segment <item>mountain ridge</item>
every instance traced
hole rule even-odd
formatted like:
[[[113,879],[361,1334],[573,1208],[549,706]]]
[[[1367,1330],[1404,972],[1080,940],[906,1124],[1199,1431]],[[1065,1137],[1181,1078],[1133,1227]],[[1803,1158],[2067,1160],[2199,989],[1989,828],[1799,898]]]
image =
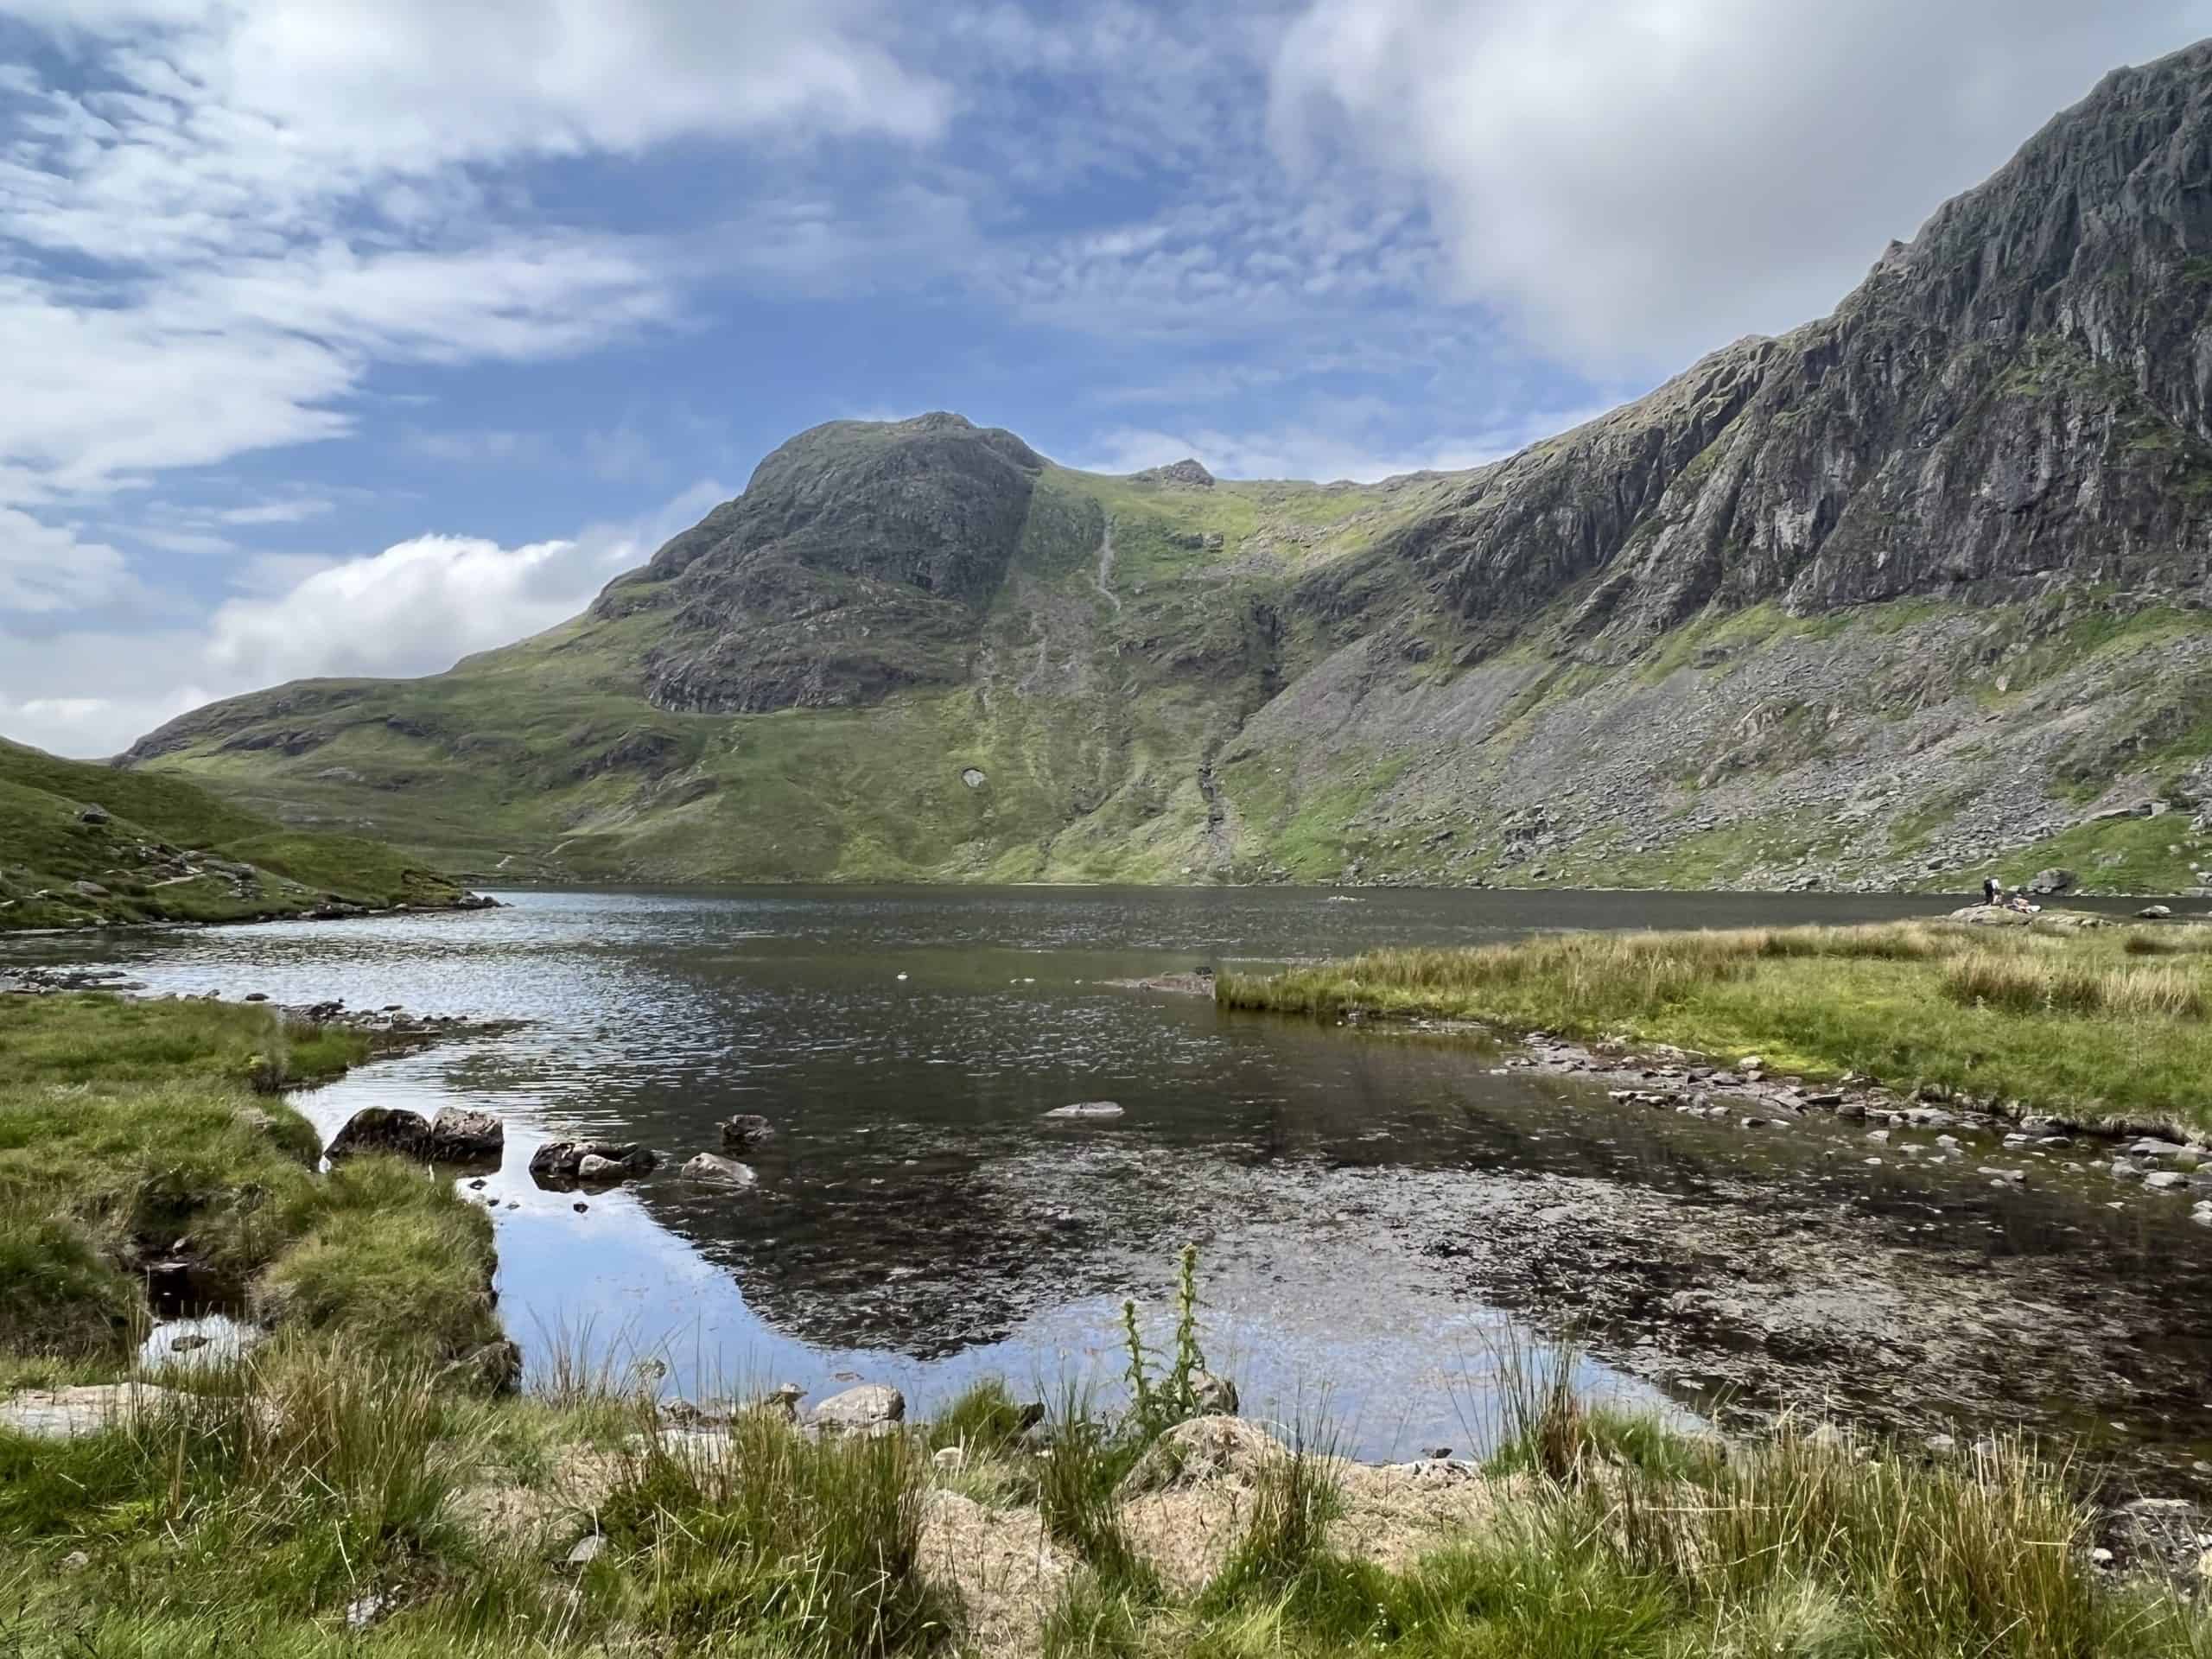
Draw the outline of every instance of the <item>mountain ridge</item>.
[[[1830,316],[1713,352],[1644,397],[1484,467],[1354,486],[1217,480],[1193,462],[1116,479],[1058,467],[1010,433],[948,415],[810,428],[766,457],[745,491],[613,582],[575,622],[422,682],[304,682],[194,712],[140,741],[125,763],[181,768],[285,817],[377,828],[472,868],[575,878],[1578,880],[1765,885],[1925,885],[1969,869],[2073,858],[2104,886],[2203,886],[2212,667],[2202,614],[2212,582],[2212,42],[2113,75],[1876,263]]]

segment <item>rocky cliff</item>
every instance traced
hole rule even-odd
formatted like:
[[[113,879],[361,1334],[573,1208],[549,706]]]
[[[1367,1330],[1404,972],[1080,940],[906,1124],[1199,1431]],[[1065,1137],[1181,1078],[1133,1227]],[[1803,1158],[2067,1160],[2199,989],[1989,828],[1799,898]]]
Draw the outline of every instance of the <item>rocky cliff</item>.
[[[765,461],[744,494],[673,541],[566,628],[426,682],[291,686],[191,715],[141,741],[128,764],[186,768],[288,817],[368,824],[483,870],[658,878],[959,877],[1921,884],[2065,859],[2106,887],[2197,885],[2212,785],[2212,639],[2203,623],[2212,524],[2212,43],[2107,78],[1990,179],[1886,253],[1828,319],[1718,352],[1645,398],[1494,466],[1363,487],[1217,481],[1193,462],[1116,480],[1055,467],[1014,437],[950,416],[817,428]]]

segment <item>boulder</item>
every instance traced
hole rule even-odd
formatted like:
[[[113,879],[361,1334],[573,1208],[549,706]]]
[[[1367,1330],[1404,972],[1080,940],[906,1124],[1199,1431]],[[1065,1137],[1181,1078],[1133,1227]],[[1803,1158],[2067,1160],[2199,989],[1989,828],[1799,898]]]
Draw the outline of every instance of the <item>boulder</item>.
[[[504,1338],[486,1344],[445,1367],[440,1375],[442,1379],[458,1382],[496,1394],[510,1393],[518,1386],[523,1370],[524,1358],[518,1344]]]
[[[757,1175],[748,1166],[715,1154],[700,1153],[683,1166],[683,1173],[686,1179],[698,1182],[737,1188],[748,1188],[757,1184]]]
[[[81,823],[92,826],[104,825],[111,822],[111,816],[107,810],[95,803],[82,807],[77,814],[77,821]]]
[[[766,1117],[754,1114],[740,1114],[725,1120],[721,1126],[721,1142],[726,1150],[736,1152],[750,1151],[773,1138],[775,1134],[773,1127]]]
[[[338,1132],[326,1149],[326,1155],[334,1160],[359,1153],[386,1153],[414,1159],[429,1155],[432,1125],[418,1113],[403,1109],[370,1107],[359,1110]]]
[[[1118,1119],[1124,1115],[1124,1109],[1119,1103],[1109,1101],[1097,1101],[1071,1104],[1048,1111],[1043,1116],[1048,1120],[1069,1121]]]
[[[429,1127],[429,1152],[431,1158],[453,1162],[474,1162],[499,1160],[504,1150],[504,1125],[501,1119],[492,1113],[448,1106],[441,1109]]]
[[[610,1173],[597,1165],[594,1179],[613,1180],[650,1173],[656,1166],[658,1159],[650,1149],[635,1143],[609,1143],[592,1141],[552,1141],[540,1147],[531,1157],[529,1173],[543,1185],[574,1185],[583,1179],[582,1166],[587,1158],[595,1158],[620,1168],[620,1174]]]
[[[2137,918],[2155,920],[2171,918],[2173,912],[2170,907],[2163,904],[2153,904],[2142,908],[2135,912]]]
[[[1192,1375],[1190,1384],[1192,1402],[1199,1413],[1205,1414],[1235,1415],[1239,1407],[1239,1396],[1233,1382],[1209,1371],[1200,1370]]]
[[[22,1391],[0,1402],[0,1428],[34,1439],[62,1440],[92,1434],[145,1414],[187,1408],[196,1396],[140,1382]]]
[[[864,1384],[846,1390],[822,1402],[808,1414],[809,1426],[828,1432],[880,1435],[905,1419],[906,1402],[900,1390],[887,1385]]]
[[[2078,879],[2075,872],[2062,868],[2047,868],[2039,872],[2026,883],[2026,890],[2031,893],[2042,895],[2056,895],[2070,891],[2077,885]]]

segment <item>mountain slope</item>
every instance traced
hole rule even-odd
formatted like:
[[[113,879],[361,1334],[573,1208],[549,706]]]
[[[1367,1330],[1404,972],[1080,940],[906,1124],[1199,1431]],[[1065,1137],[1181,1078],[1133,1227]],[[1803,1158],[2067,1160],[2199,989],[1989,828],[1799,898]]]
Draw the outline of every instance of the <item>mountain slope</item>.
[[[1718,352],[1645,398],[1491,467],[1362,486],[1218,482],[1192,463],[1122,480],[1058,468],[1011,435],[949,416],[816,428],[765,461],[748,487],[563,628],[419,683],[311,682],[199,710],[140,742],[130,765],[186,770],[272,813],[372,830],[482,871],[627,878],[1319,879],[1897,885],[2068,859],[2104,887],[2193,886],[2208,826],[2164,812],[2212,800],[2212,642],[2202,617],[2212,553],[2212,43],[2107,79],[1985,185],[1945,207],[1822,321]]]
[[[452,908],[472,900],[448,878],[414,868],[390,849],[358,839],[302,833],[242,810],[181,778],[130,772],[63,760],[0,740],[0,930],[150,921],[232,921],[393,907]]]

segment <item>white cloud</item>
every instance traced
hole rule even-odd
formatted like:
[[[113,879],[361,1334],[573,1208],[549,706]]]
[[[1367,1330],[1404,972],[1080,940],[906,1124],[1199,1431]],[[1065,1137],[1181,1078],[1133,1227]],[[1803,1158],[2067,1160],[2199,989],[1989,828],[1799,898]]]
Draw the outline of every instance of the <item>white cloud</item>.
[[[675,137],[868,133],[918,141],[940,130],[949,109],[944,88],[892,59],[872,0],[510,0],[498,7],[419,0],[0,0],[0,15],[50,32],[63,49],[10,74],[0,142],[0,213],[13,243],[44,263],[0,262],[0,360],[8,363],[10,396],[0,403],[0,500],[22,505],[115,489],[153,473],[346,434],[353,400],[376,365],[531,360],[582,352],[675,315],[680,281],[664,246],[601,230],[517,226],[531,206],[499,169],[536,158],[627,152]]]
[[[19,511],[0,506],[0,612],[39,614],[74,610],[120,599],[135,587],[121,552],[103,542],[82,540],[73,527],[44,524]]]
[[[269,590],[227,600],[200,624],[138,634],[85,629],[43,636],[0,628],[0,733],[72,756],[112,754],[167,719],[211,701],[288,679],[321,676],[410,676],[441,671],[462,657],[550,627],[580,613],[611,576],[642,563],[658,545],[731,493],[717,483],[705,480],[639,519],[588,526],[572,537],[509,548],[480,537],[429,534],[353,560],[265,561],[256,568]],[[5,594],[9,565],[0,557],[0,594]]]
[[[1542,345],[1599,367],[1678,367],[1699,352],[1751,331],[1776,332],[1825,313],[1867,270],[1891,237],[1908,238],[1942,198],[1976,183],[2107,67],[2177,49],[2212,24],[2206,0],[2085,7],[2075,0],[1839,0],[1808,6],[1757,0],[1313,0],[1277,54],[1272,87],[1273,130],[1283,155],[1312,168],[1346,156],[1421,183],[1467,295],[1500,303]]]

